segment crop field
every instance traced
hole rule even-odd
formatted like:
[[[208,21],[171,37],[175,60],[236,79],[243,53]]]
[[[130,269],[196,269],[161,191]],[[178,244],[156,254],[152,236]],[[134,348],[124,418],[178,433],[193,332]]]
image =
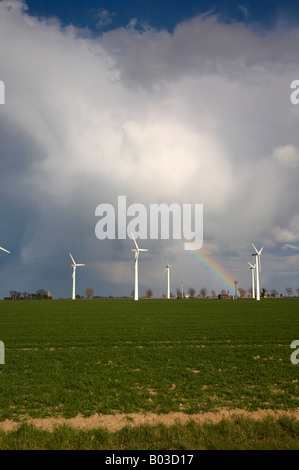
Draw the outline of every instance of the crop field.
[[[0,301],[0,340],[5,344],[5,364],[0,365],[0,422],[21,420],[25,418],[58,418],[91,417],[96,414],[109,415],[139,413],[161,415],[181,412],[188,415],[226,410],[298,410],[299,365],[291,363],[291,343],[299,338],[299,299],[264,299],[259,302],[250,299],[226,300],[199,299],[177,300],[141,300],[137,302],[127,299],[100,299],[96,300]]]

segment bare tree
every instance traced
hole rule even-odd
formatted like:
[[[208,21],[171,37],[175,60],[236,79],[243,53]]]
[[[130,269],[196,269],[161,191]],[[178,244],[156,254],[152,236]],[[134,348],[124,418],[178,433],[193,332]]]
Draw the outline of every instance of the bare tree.
[[[201,297],[206,297],[207,295],[207,288],[204,287],[200,289],[200,293]]]
[[[243,287],[238,287],[238,290],[240,294],[241,299],[242,298],[246,297],[247,293],[246,289],[242,288]]]
[[[275,288],[274,288],[275,289],[271,289],[271,297],[275,297],[280,294],[279,293]]]
[[[36,291],[36,299],[44,299],[48,298],[48,293],[47,291],[43,289],[40,289]]]
[[[151,298],[153,296],[153,292],[151,288],[148,288],[146,291],[146,296],[147,298]]]
[[[85,291],[85,296],[89,299],[93,297],[94,293],[94,289],[92,288],[86,288]]]
[[[285,289],[288,296],[289,298],[293,293],[293,289],[290,287],[286,287],[286,289]]]
[[[17,298],[17,291],[13,290],[10,291],[10,296],[12,300],[16,300]]]
[[[188,290],[190,297],[192,297],[193,298],[195,294],[195,289],[192,287],[191,286]]]

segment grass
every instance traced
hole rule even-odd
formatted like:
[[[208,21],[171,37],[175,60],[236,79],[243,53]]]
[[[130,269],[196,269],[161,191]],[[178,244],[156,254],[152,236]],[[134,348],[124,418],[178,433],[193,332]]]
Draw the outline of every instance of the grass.
[[[248,419],[238,418],[232,421],[222,421],[218,424],[207,424],[201,425],[191,422],[186,425],[179,424],[168,427],[163,425],[153,426],[126,427],[117,432],[112,433],[104,429],[97,429],[89,431],[76,430],[67,426],[57,427],[54,432],[49,432],[40,430],[31,425],[23,424],[18,430],[9,432],[0,432],[0,450],[116,450],[121,451],[136,450],[180,451],[189,450],[299,450],[298,436],[299,432],[299,422],[288,418],[282,418],[277,420],[270,418],[260,421],[255,421]]]
[[[53,300],[49,301],[0,301],[0,339],[5,343],[5,364],[0,366],[0,394],[1,398],[0,421],[7,419],[17,420],[22,416],[39,417],[56,416],[71,417],[81,415],[142,412],[166,413],[177,411],[196,413],[215,410],[225,407],[231,409],[240,408],[249,410],[264,409],[298,409],[298,367],[290,362],[290,343],[299,337],[298,299],[265,299],[258,302],[250,300],[221,301],[217,300],[143,300],[137,301],[117,299],[86,301]],[[43,432],[22,427],[19,435]],[[73,440],[82,439],[80,432],[72,430]],[[1,443],[7,438],[1,435]]]

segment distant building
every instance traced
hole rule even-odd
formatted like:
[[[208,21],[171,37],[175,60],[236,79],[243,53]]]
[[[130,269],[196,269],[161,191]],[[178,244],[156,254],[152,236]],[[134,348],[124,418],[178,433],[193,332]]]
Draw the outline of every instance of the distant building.
[[[218,295],[218,299],[229,299],[230,298],[229,294],[225,293],[227,294],[220,294]]]

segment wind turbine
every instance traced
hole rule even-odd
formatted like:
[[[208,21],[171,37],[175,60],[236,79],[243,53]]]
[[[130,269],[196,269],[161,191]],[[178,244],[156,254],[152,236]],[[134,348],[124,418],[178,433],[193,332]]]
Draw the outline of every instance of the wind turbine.
[[[255,281],[254,283],[255,273],[256,265],[257,264],[253,265],[249,262],[248,263],[250,267],[251,272],[252,270],[252,298],[255,298]]]
[[[72,298],[74,301],[75,297],[75,279],[76,267],[79,266],[85,266],[85,264],[77,264],[74,260],[74,259],[70,252],[69,254],[72,260],[73,264],[71,265],[73,268],[73,272],[72,276],[73,280],[72,293]]]
[[[134,249],[130,250],[135,253],[135,283],[134,296],[134,300],[138,300],[139,299],[138,294],[138,263],[139,253],[142,252],[146,252],[149,250],[139,248],[132,232],[132,236],[136,247],[136,249]]]
[[[0,246],[0,250],[4,251],[5,252],[10,254],[11,253],[7,250],[1,247]]]
[[[165,269],[164,274],[167,270],[167,298],[170,299],[170,268],[172,268],[172,266],[167,263],[167,265]]]
[[[255,253],[251,256],[255,256],[256,258],[256,300],[260,301],[260,291],[259,280],[259,276],[261,269],[261,262],[259,258],[260,258],[263,248],[263,247],[258,251],[254,244],[252,242],[252,245],[256,253]]]

